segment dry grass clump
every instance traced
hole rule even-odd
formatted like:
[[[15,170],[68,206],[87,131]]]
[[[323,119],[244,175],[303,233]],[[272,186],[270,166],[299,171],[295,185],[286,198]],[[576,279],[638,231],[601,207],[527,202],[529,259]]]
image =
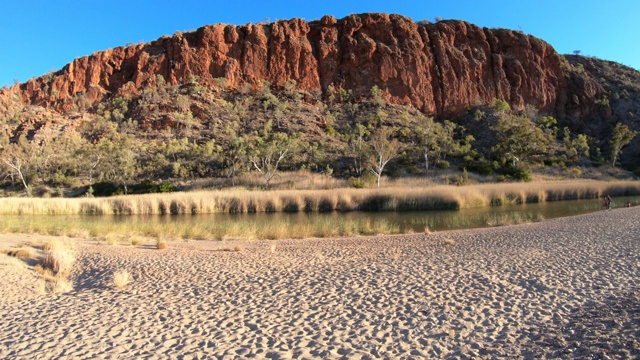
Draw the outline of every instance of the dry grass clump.
[[[51,293],[65,293],[69,292],[73,290],[73,285],[71,281],[67,278],[61,277],[55,277],[46,283],[45,287],[45,291]]]
[[[109,234],[104,237],[104,238],[106,245],[111,246],[113,246],[117,244],[118,242],[118,238],[115,236],[111,234]]]
[[[162,239],[158,239],[156,243],[156,248],[159,250],[167,249],[168,247],[168,243],[167,241]]]
[[[38,255],[36,249],[33,248],[28,246],[24,246],[26,247],[18,247],[20,248],[2,250],[1,252],[7,255],[23,260],[33,259],[37,258]]]
[[[136,246],[140,244],[142,240],[139,236],[133,235],[129,237],[129,240],[132,246]]]
[[[115,287],[119,289],[123,288],[131,281],[131,277],[128,271],[124,270],[120,270],[115,272],[114,271],[113,279],[113,283]]]
[[[242,245],[238,245],[233,248],[227,247],[220,249],[220,251],[229,252],[240,252],[244,251],[244,247]]]
[[[44,255],[39,264],[34,267],[34,271],[42,276],[44,283],[44,292],[49,293],[64,293],[73,290],[73,285],[69,278],[76,260],[76,250],[72,243],[64,240],[57,239],[50,241],[43,245]]]
[[[428,226],[425,226],[424,230],[424,234],[426,235],[430,235],[432,232]]]
[[[443,242],[447,245],[451,245],[451,246],[456,244],[456,241],[455,240],[450,238],[445,238]]]
[[[71,242],[57,239],[50,241],[43,246],[45,253],[41,263],[43,268],[48,269],[57,277],[62,278],[66,278],[72,272],[76,259],[76,253],[75,248]]]
[[[402,254],[402,250],[398,249],[392,249],[389,254],[391,258],[395,261],[397,261],[401,258]]]

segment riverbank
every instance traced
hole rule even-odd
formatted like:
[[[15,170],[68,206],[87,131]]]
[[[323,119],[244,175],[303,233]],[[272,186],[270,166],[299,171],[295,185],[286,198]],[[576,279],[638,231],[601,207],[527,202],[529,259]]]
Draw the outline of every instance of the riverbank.
[[[547,181],[524,183],[498,183],[461,186],[445,185],[365,189],[343,188],[315,190],[277,190],[269,191],[233,189],[119,196],[100,198],[0,198],[0,215],[35,215],[124,214],[128,215],[240,213],[275,212],[421,211],[426,210],[458,209],[509,204],[534,203],[553,201],[598,198],[608,195],[615,197],[640,195],[640,181],[616,181],[568,180],[564,181]]]
[[[72,357],[196,357],[320,358],[345,356],[357,358],[456,357],[586,358],[592,356],[632,359],[640,355],[640,247],[637,236],[640,232],[640,206],[515,226],[424,234],[350,238],[236,242],[175,241],[164,251],[144,242],[136,246],[108,246],[77,240],[79,258],[71,277],[75,290],[64,294],[35,295],[20,281],[2,282],[0,314],[7,325],[0,330],[0,357],[10,359]],[[123,269],[132,275],[132,282],[120,289],[113,286],[113,273]],[[44,239],[17,235],[2,235],[0,242],[4,246]],[[0,265],[3,278],[10,266]]]

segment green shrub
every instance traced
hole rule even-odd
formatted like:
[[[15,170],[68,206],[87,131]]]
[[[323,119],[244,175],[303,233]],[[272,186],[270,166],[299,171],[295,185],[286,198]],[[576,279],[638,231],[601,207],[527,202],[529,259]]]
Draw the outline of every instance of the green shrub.
[[[123,188],[119,185],[112,182],[99,182],[92,185],[93,192],[92,193],[93,196],[103,197],[119,195],[125,194]]]
[[[513,178],[514,180],[527,182],[531,181],[531,172],[528,170],[523,168],[517,167],[508,167],[503,170],[503,171],[507,176]]]
[[[435,165],[438,169],[447,169],[450,167],[450,163],[448,161],[442,160],[438,160]]]
[[[151,180],[145,180],[141,182],[132,186],[131,187],[131,193],[135,194],[158,193],[163,193],[172,192],[176,190],[176,186],[169,181],[165,181],[158,183]]]
[[[361,177],[350,177],[347,183],[349,187],[358,188],[364,188],[373,186],[376,182],[376,177],[373,175],[367,172],[368,173],[364,173]]]
[[[177,190],[177,188],[175,185],[168,181],[164,181],[157,185],[157,192],[162,193],[173,192]]]

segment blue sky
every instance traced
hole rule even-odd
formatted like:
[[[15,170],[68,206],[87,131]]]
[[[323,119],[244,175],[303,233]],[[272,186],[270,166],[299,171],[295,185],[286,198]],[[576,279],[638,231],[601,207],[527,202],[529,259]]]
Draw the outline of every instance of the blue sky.
[[[328,14],[340,18],[353,13],[374,12],[396,13],[411,17],[415,21],[439,17],[445,19],[460,19],[482,26],[515,29],[539,37],[548,42],[561,54],[569,54],[578,49],[582,54],[615,61],[640,69],[640,0],[486,0],[424,0],[420,1],[386,0],[351,1],[347,0],[304,1],[300,0],[279,1],[273,0],[220,1],[190,0],[171,1],[163,0],[22,0],[18,1],[0,0],[0,17],[2,24],[0,35],[0,85],[12,85],[16,79],[20,82],[60,69],[75,58],[129,43],[147,42],[179,31],[194,30],[201,26],[218,23],[243,24],[294,18],[314,20]]]

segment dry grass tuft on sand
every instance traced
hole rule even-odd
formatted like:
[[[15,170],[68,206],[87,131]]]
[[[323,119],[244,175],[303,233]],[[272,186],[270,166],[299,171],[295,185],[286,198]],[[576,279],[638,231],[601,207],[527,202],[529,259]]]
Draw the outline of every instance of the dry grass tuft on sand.
[[[443,241],[445,245],[449,245],[451,246],[456,244],[456,241],[453,239],[447,238],[443,240]]]
[[[1,252],[12,257],[23,260],[34,259],[36,259],[38,255],[37,250],[31,247],[27,246],[26,247],[22,247],[11,249],[2,250]]]
[[[75,263],[77,254],[75,245],[70,239],[64,238],[52,239],[42,246],[44,253],[39,265],[36,265],[34,270],[42,275],[46,283],[46,288],[48,292],[57,293],[67,292],[73,290],[73,285],[69,279]]]
[[[168,248],[168,242],[165,240],[158,239],[156,243],[156,248],[159,250],[163,250]]]
[[[113,278],[113,283],[115,287],[119,289],[123,288],[128,284],[131,282],[131,277],[128,271],[124,270],[119,270],[114,273]]]
[[[56,239],[48,242],[43,248],[45,252],[41,264],[46,269],[50,269],[55,276],[65,278],[71,273],[74,264],[76,260],[76,252],[75,247],[72,242],[67,239],[61,239],[63,240]]]

